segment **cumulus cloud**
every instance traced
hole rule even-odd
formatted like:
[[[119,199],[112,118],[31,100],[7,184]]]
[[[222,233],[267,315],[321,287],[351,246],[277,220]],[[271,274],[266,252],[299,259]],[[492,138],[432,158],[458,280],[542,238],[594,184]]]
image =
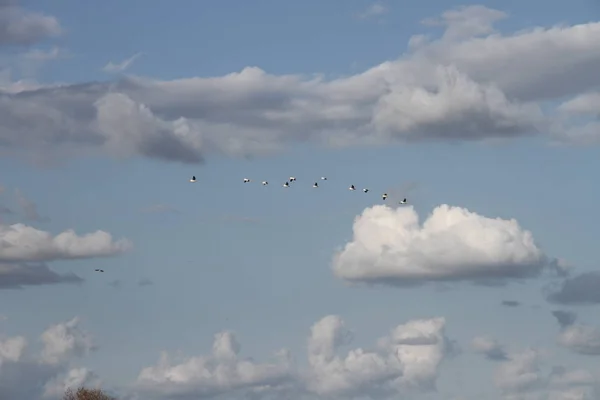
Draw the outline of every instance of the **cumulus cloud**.
[[[0,45],[31,45],[41,40],[46,38],[60,35],[62,31],[59,21],[54,17],[28,11],[21,7],[18,0],[0,0]]]
[[[471,345],[474,351],[483,354],[487,358],[494,361],[502,361],[508,359],[507,354],[505,350],[503,345],[496,340],[485,336],[479,336],[472,339]]]
[[[73,273],[60,274],[51,270],[46,263],[50,261],[83,259],[99,257],[111,257],[122,253],[130,249],[132,245],[130,241],[126,239],[114,240],[110,234],[100,230],[79,237],[73,230],[68,230],[56,235],[19,223],[11,225],[0,225],[0,289],[18,289],[24,286],[64,283],[81,283],[83,279]]]
[[[130,241],[126,239],[113,240],[111,234],[100,230],[79,237],[74,230],[67,230],[55,236],[48,232],[39,230],[21,223],[10,225],[0,225],[0,262],[25,262],[48,261],[91,258],[98,257],[110,257],[128,251],[132,246]]]
[[[534,29],[506,35],[497,32],[493,25],[505,13],[480,6],[471,6],[448,11],[439,18],[430,19],[425,25],[443,24],[445,33],[435,40],[420,35],[411,39],[409,50],[395,60],[385,62],[359,74],[329,80],[321,76],[275,75],[253,66],[222,76],[162,80],[131,76],[107,83],[85,83],[16,89],[0,94],[0,142],[15,155],[19,152],[41,155],[99,151],[122,157],[140,156],[187,163],[200,163],[209,154],[236,156],[258,155],[282,149],[292,143],[307,142],[336,146],[411,143],[434,140],[448,141],[502,139],[540,133],[563,137],[571,120],[543,113],[542,103],[580,94],[599,85],[600,49],[600,23]]]
[[[366,209],[355,220],[353,228],[353,239],[333,257],[333,272],[340,278],[353,282],[379,283],[394,285],[404,285],[417,284],[429,281],[471,281],[484,283],[496,281],[500,282],[510,279],[523,279],[538,276],[548,264],[548,259],[536,244],[531,233],[521,227],[517,221],[486,217],[462,208],[445,205],[437,206],[421,225],[418,215],[412,206],[408,207],[391,208],[387,206],[377,205]]]
[[[570,278],[567,278],[558,285],[552,285],[548,286],[544,289],[547,300],[553,303],[568,305],[588,305],[600,303],[600,272],[595,271],[591,272],[586,272]]]
[[[349,344],[354,336],[339,316],[331,315],[323,318],[312,326],[308,342],[308,369],[302,370],[295,366],[288,351],[283,350],[278,353],[278,361],[260,363],[239,358],[240,346],[232,332],[223,332],[215,336],[212,355],[190,358],[174,365],[166,353],[162,355],[158,365],[141,370],[136,386],[145,395],[183,398],[210,398],[226,393],[274,395],[295,394],[309,394],[321,397],[336,396],[354,397],[359,396],[384,397],[400,393],[434,390],[439,367],[448,351],[448,340],[444,335],[445,322],[444,318],[413,320],[398,326],[388,335],[379,340],[378,344],[372,351],[360,348],[353,349],[343,356],[338,354],[340,346]]]
[[[68,359],[84,356],[90,351],[96,348],[90,335],[79,327],[80,319],[76,317],[66,322],[52,325],[42,334],[41,339],[44,345],[41,357],[42,361],[53,364],[61,363]]]
[[[44,344],[42,354],[36,354],[29,350],[28,340],[21,336],[10,337],[0,339],[0,398],[6,399],[59,400],[67,387],[76,387],[82,384],[93,386],[100,383],[98,377],[91,371],[85,368],[75,366],[73,362],[86,353],[82,349],[90,345],[87,333],[78,326],[78,319],[55,324],[42,334],[41,338]]]
[[[213,354],[209,356],[192,357],[177,364],[173,364],[170,356],[163,352],[156,366],[144,368],[139,375],[137,383],[138,389],[147,396],[187,398],[206,398],[215,397],[221,394],[234,392],[239,390],[258,391],[265,388],[277,388],[291,379],[291,367],[289,361],[285,358],[272,363],[257,363],[247,359],[242,359],[238,357],[240,346],[232,332],[223,332],[216,335],[213,344]]]

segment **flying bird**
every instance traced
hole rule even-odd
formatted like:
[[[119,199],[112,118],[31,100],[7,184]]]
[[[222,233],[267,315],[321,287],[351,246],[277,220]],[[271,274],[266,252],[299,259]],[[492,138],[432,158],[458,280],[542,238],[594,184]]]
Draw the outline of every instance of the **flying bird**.
[[[289,182],[293,182],[297,180],[296,179],[295,177],[290,177],[289,180]]]
[[[364,189],[363,190],[364,193],[368,193],[369,189],[366,188]]]
[[[407,200],[405,197],[403,200],[398,203],[400,204],[407,204]]]
[[[267,181],[263,181],[262,184],[263,185],[268,185],[268,182]]]
[[[250,182],[250,179],[246,178],[245,179],[244,177],[243,182],[246,183]]]
[[[386,194],[385,192],[382,196],[382,200],[386,200],[388,196],[387,192]]]
[[[192,177],[190,180],[190,182],[194,183],[195,181],[196,183],[196,178],[197,177],[193,176]]]
[[[96,272],[104,272],[104,270],[100,269],[95,269]]]
[[[313,188],[318,188],[318,184],[316,181],[313,185]]]
[[[349,188],[349,190],[353,191],[356,190],[354,185],[351,185]]]
[[[283,185],[283,187],[288,188],[289,187],[289,183],[287,182],[286,181]]]
[[[321,177],[321,180],[327,180],[327,177]]]

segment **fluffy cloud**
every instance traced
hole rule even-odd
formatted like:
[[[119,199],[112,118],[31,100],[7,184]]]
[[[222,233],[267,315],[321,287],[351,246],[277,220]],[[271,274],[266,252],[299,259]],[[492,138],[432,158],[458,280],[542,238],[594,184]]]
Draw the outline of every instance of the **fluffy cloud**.
[[[67,230],[55,236],[50,233],[22,224],[0,225],[0,262],[23,262],[48,261],[91,258],[98,257],[110,257],[125,252],[131,248],[130,240],[124,239],[114,241],[110,233],[99,230],[79,237],[73,230]]]
[[[98,231],[81,236],[77,235],[73,230],[68,230],[56,235],[19,223],[11,225],[0,225],[0,289],[15,288],[22,288],[23,286],[59,283],[79,283],[83,280],[78,276],[72,273],[59,274],[51,270],[45,263],[58,260],[68,260],[115,256],[129,250],[133,244],[127,239],[114,240],[108,232]]]
[[[335,255],[333,262],[334,273],[340,278],[354,282],[381,283],[396,285],[418,284],[428,281],[466,281],[487,282],[536,277],[548,264],[548,259],[536,245],[531,232],[521,228],[517,221],[483,217],[464,208],[439,205],[421,225],[414,207],[400,207],[395,209],[380,204],[366,209],[354,220],[353,239]]]
[[[600,272],[595,271],[583,273],[578,275],[564,280],[558,285],[550,285],[544,289],[547,300],[553,303],[569,305],[587,305],[600,303]]]
[[[19,6],[19,0],[0,0],[0,45],[31,45],[45,38],[59,35],[62,30],[58,20],[54,17],[27,11]]]
[[[48,363],[55,364],[63,362],[74,357],[80,357],[85,355],[90,351],[95,349],[92,337],[86,332],[79,328],[79,318],[74,318],[66,322],[53,325],[42,334],[41,339],[44,344],[44,348],[41,356],[43,361]]]
[[[240,346],[231,332],[224,332],[215,336],[212,356],[192,357],[177,364],[171,363],[168,355],[163,353],[158,365],[142,369],[136,385],[144,396],[161,396],[178,399],[213,397],[226,393],[283,394],[297,394],[305,393],[320,396],[336,396],[353,397],[360,396],[385,397],[402,392],[434,390],[439,367],[448,351],[448,341],[444,334],[445,320],[441,318],[414,320],[398,326],[388,335],[380,340],[374,350],[358,348],[351,350],[344,356],[338,354],[339,347],[350,342],[353,336],[340,317],[332,315],[325,317],[312,326],[308,342],[308,370],[302,370],[295,367],[287,350],[278,352],[278,361],[260,363],[238,357]]]
[[[310,329],[306,367],[298,366],[287,349],[278,351],[270,362],[240,357],[241,346],[232,332],[224,331],[215,335],[211,354],[181,359],[163,352],[157,365],[143,368],[135,382],[118,397],[125,399],[197,399],[246,397],[257,399],[287,398],[291,399],[338,398],[386,399],[401,396],[413,397],[436,390],[436,382],[442,364],[453,351],[445,332],[445,318],[416,319],[400,324],[379,340],[371,349],[353,348],[341,354],[340,348],[351,343],[354,335],[339,316],[329,315],[316,322]],[[41,336],[42,350],[36,354],[30,350],[27,339],[19,336],[0,339],[0,397],[9,399],[58,400],[67,388],[83,385],[94,387],[103,383],[94,372],[75,362],[96,348],[90,334],[81,328],[79,317],[50,326]],[[520,352],[503,353],[493,377],[496,386],[507,399],[563,400],[570,399],[595,399],[598,394],[593,388],[599,377],[591,371],[554,366],[549,374],[543,372],[546,358],[541,350],[528,348]],[[487,356],[503,346],[494,340],[478,336],[472,343],[475,349]]]
[[[309,141],[330,145],[386,144],[394,142],[409,143],[432,140],[481,140],[489,138],[509,138],[541,132],[565,136],[570,119],[552,117],[543,113],[541,103],[579,94],[600,84],[600,23],[544,28],[504,35],[495,31],[493,23],[507,15],[478,5],[449,11],[440,18],[427,20],[425,25],[440,24],[446,26],[443,36],[432,41],[425,35],[412,37],[408,51],[396,60],[385,62],[357,75],[329,80],[319,76],[273,75],[255,67],[218,77],[195,77],[168,81],[130,76],[111,83],[85,83],[34,88],[8,89],[0,95],[0,141],[15,154],[18,149],[42,156],[50,151],[73,154],[74,150],[103,151],[122,157],[139,156],[189,163],[200,163],[209,152],[237,156],[275,151],[291,143]]]
[[[28,341],[22,336],[11,337],[0,340],[0,398],[10,399],[57,400],[61,398],[66,388],[84,384],[92,386],[100,383],[98,377],[88,369],[74,366],[72,362],[85,353],[84,349],[94,347],[88,334],[79,328],[77,318],[70,321],[53,325],[43,333],[41,338],[44,345],[41,356],[28,351]]]

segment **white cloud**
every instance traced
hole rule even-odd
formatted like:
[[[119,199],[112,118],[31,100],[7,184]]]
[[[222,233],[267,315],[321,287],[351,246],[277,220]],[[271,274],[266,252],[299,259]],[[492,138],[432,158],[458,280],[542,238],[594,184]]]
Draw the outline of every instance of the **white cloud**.
[[[4,225],[0,223],[0,289],[15,288],[21,288],[25,286],[64,283],[80,283],[84,280],[73,273],[59,274],[50,269],[46,263],[59,260],[72,260],[114,256],[124,253],[132,248],[132,243],[127,239],[114,240],[111,234],[100,230],[80,236],[72,230],[67,230],[56,235],[19,223],[11,225]],[[27,202],[20,205],[30,217],[39,217],[34,204],[22,197]]]
[[[213,345],[213,355],[207,356],[191,357],[178,364],[173,364],[168,354],[163,352],[157,365],[145,368],[140,372],[137,383],[139,390],[148,395],[170,397],[177,396],[181,398],[192,397],[212,397],[225,393],[240,390],[260,390],[266,387],[277,387],[287,382],[291,378],[289,361],[285,359],[271,363],[256,363],[247,359],[240,359],[238,355],[240,347],[234,335],[230,332],[223,332],[216,335]]]
[[[398,325],[369,349],[357,347],[341,352],[341,347],[351,345],[354,335],[339,316],[329,315],[316,322],[310,329],[307,350],[308,364],[298,365],[287,350],[279,350],[269,362],[240,357],[241,347],[232,331],[224,331],[215,335],[211,354],[191,357],[174,357],[163,351],[157,365],[143,368],[135,382],[116,397],[126,399],[172,399],[187,400],[203,398],[304,399],[324,398],[343,399],[386,399],[417,396],[428,393],[446,396],[445,392],[436,392],[436,383],[442,363],[451,355],[452,349],[445,332],[446,320],[442,318],[416,319]],[[9,399],[58,400],[67,388],[77,389],[80,385],[111,391],[93,371],[75,362],[95,348],[91,335],[80,327],[78,317],[52,325],[40,337],[44,345],[39,353],[33,352],[24,336],[0,337],[0,397]],[[593,389],[599,374],[583,369],[571,369],[556,365],[548,375],[542,371],[547,357],[543,350],[527,348],[523,351],[508,353],[495,371],[494,382],[506,399],[567,400],[571,399],[594,400],[599,393]],[[485,340],[480,349],[489,349],[490,340]]]
[[[79,237],[73,230],[67,230],[55,236],[48,232],[39,230],[21,223],[11,225],[0,225],[0,262],[52,261],[57,260],[80,259],[98,257],[110,257],[128,251],[132,245],[130,241],[126,239],[114,241],[110,233],[99,230]]]
[[[412,206],[393,209],[387,206],[377,205],[366,209],[355,220],[353,228],[353,239],[334,256],[333,269],[336,276],[349,281],[394,284],[401,285],[422,283],[428,281],[488,281],[525,278],[537,276],[547,264],[547,258],[535,243],[531,232],[523,229],[516,220],[484,217],[463,208],[444,205],[436,207],[428,218],[420,225],[418,215]]]
[[[44,344],[42,355],[42,360],[48,363],[55,364],[63,362],[74,357],[80,357],[95,349],[92,337],[86,332],[80,329],[79,324],[79,318],[75,317],[69,321],[57,324],[51,326],[42,334],[41,339]]]
[[[479,6],[471,6],[448,11],[440,17],[426,22],[445,25],[445,32],[438,40],[419,35],[411,40],[412,48],[395,60],[386,62],[357,75],[330,80],[319,76],[273,75],[255,67],[218,77],[196,77],[165,81],[147,78],[125,77],[111,84],[88,83],[16,90],[0,95],[0,138],[15,154],[17,150],[40,156],[56,153],[63,155],[82,151],[102,151],[123,156],[141,155],[168,161],[200,163],[208,152],[231,156],[258,155],[274,151],[295,142],[311,142],[333,146],[402,143],[436,140],[444,141],[502,139],[541,133],[554,139],[575,137],[573,120],[542,112],[543,102],[577,95],[600,86],[600,23],[532,29],[507,35],[496,32],[492,23],[506,16],[503,12]]]
[[[119,63],[114,64],[116,63],[110,62],[104,66],[103,70],[106,72],[122,72],[126,70],[133,64],[136,59],[140,57],[144,53],[137,53]]]
[[[434,389],[439,367],[448,351],[448,341],[444,334],[445,322],[444,318],[413,320],[398,326],[388,335],[381,339],[376,349],[368,350],[360,348],[352,349],[344,356],[338,355],[339,346],[350,343],[352,335],[339,316],[330,315],[325,317],[312,326],[308,342],[308,370],[302,370],[295,366],[286,350],[279,351],[279,361],[260,363],[239,357],[240,346],[231,332],[224,332],[215,336],[212,355],[192,357],[177,364],[171,363],[169,356],[164,352],[157,366],[142,369],[136,385],[144,396],[180,396],[177,398],[207,398],[229,393],[243,392],[247,393],[300,395],[304,393],[319,396],[340,396],[351,397],[362,396],[381,397],[413,391],[426,391]]]
[[[16,336],[0,340],[0,398],[7,399],[54,400],[61,399],[65,389],[83,384],[92,386],[100,383],[99,379],[91,370],[73,365],[77,358],[86,353],[75,349],[83,347],[84,338],[89,335],[78,327],[78,318],[57,324],[49,328],[42,336],[45,346],[42,354],[36,354],[30,351],[27,341],[24,337]]]

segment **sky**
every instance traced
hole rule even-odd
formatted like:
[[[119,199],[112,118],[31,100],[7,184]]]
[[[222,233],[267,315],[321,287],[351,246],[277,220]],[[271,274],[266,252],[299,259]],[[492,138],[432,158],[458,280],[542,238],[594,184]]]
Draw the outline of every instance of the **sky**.
[[[121,400],[263,399],[458,400],[600,400],[600,258],[597,254],[600,153],[600,4],[594,0],[554,1],[493,0],[470,4],[429,0],[418,2],[227,0],[189,1],[109,0],[93,5],[77,0],[0,0],[0,399],[58,400],[68,387],[100,387]]]

